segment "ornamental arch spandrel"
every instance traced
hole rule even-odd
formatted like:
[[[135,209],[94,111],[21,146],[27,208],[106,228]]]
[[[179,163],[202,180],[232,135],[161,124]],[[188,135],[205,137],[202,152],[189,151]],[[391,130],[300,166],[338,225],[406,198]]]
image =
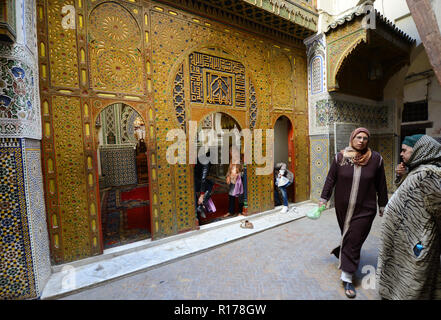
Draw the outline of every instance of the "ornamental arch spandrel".
[[[252,33],[225,25],[152,1],[37,0],[37,23],[40,75],[40,95],[42,103],[43,153],[45,192],[52,258],[54,263],[63,263],[101,254],[103,250],[100,222],[100,202],[98,188],[97,146],[94,128],[97,115],[108,105],[118,102],[130,105],[142,116],[146,123],[149,174],[150,208],[153,240],[198,228],[194,212],[193,177],[188,165],[171,165],[166,161],[167,131],[186,126],[187,120],[202,119],[203,115],[216,111],[232,115],[244,128],[271,129],[274,98],[281,85],[288,86],[278,73],[277,56],[283,51],[292,66],[291,77],[295,86],[289,98],[284,97],[285,107],[292,110],[289,115],[294,127],[307,128],[307,108],[302,108],[307,94],[305,47],[301,44],[285,45]],[[248,175],[248,213],[267,210],[274,207],[271,187],[272,175],[263,176]],[[213,81],[218,77],[235,87],[230,98],[226,92],[222,99],[212,93],[211,100],[197,101],[197,96],[192,100],[192,84],[201,76],[199,87],[207,91],[206,80],[209,76]],[[197,73],[191,67],[190,57],[200,53],[210,66]],[[70,9],[74,11],[75,27],[62,28]],[[238,69],[233,72],[215,66],[216,62],[237,64]],[[301,144],[295,148],[299,154],[309,154],[309,146]],[[66,5],[69,11],[61,13]],[[271,81],[280,86],[273,87]],[[248,169],[253,172],[254,164]]]

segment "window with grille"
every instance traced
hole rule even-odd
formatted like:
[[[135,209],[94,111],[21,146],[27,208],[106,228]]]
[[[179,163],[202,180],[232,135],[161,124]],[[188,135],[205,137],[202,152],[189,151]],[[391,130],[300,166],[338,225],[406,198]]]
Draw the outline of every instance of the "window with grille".
[[[402,122],[426,121],[428,120],[428,104],[426,99],[425,101],[413,102],[404,104],[404,108],[402,114]]]

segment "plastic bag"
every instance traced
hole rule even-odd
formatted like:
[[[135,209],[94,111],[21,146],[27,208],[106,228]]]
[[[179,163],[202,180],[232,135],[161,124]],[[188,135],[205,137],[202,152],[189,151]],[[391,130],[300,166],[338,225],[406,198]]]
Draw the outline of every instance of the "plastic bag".
[[[277,179],[277,185],[278,187],[282,187],[286,185],[290,182],[289,179],[284,176],[281,176],[281,177]]]
[[[311,219],[315,220],[320,218],[321,214],[326,208],[325,204],[320,207],[317,207],[307,213],[306,216]]]
[[[243,194],[243,184],[241,179],[241,175],[239,174],[236,181],[235,187],[233,191],[232,196],[238,197],[239,195]]]

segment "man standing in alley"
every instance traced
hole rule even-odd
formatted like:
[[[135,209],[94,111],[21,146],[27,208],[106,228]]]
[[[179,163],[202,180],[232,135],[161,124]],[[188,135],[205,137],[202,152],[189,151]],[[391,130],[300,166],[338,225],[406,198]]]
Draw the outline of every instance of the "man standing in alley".
[[[389,201],[385,209],[383,221],[381,242],[378,261],[377,278],[380,296],[384,299],[441,299],[441,268],[440,264],[441,242],[441,144],[431,137],[419,134],[405,137],[400,154],[407,169],[407,175]]]

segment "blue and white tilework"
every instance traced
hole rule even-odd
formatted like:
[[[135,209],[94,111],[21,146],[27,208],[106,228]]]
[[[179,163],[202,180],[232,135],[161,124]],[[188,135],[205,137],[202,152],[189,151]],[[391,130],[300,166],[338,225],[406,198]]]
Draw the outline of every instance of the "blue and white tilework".
[[[0,248],[0,299],[31,299],[39,296],[51,273],[51,268],[49,254],[49,243],[46,222],[45,204],[44,203],[40,152],[40,145],[38,141],[32,140],[9,138],[0,138]]]
[[[0,223],[0,299],[19,299],[32,298],[36,296],[36,290],[32,257],[31,245],[26,204],[23,161],[22,144],[20,139],[14,139],[0,138],[0,206],[1,210]]]
[[[318,135],[316,136],[311,136],[310,139],[310,175],[311,187],[310,196],[311,200],[317,201],[320,197],[321,192],[327,175],[328,169],[329,147],[329,137],[326,135]]]
[[[41,163],[41,157],[40,142],[37,140],[23,139],[25,179],[25,186],[28,218],[31,237],[31,241],[34,272],[36,280],[36,289],[37,295],[40,295],[45,285],[51,274],[50,254],[46,215],[43,189],[43,181]]]

